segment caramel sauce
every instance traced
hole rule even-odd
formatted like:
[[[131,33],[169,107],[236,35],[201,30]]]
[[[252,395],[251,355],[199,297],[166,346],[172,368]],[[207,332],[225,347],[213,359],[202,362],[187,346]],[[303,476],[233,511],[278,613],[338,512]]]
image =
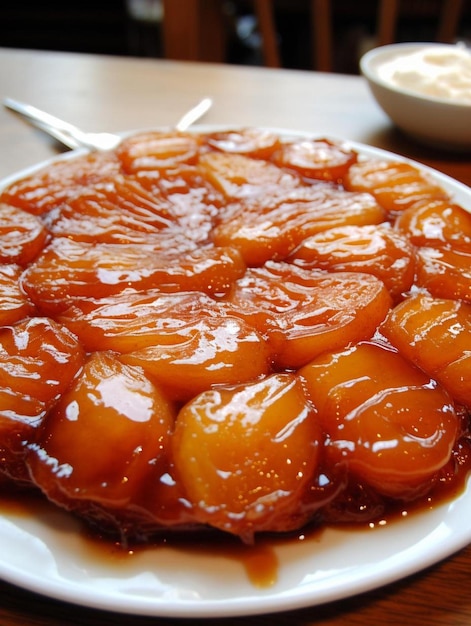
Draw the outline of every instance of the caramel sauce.
[[[406,517],[431,510],[453,501],[463,493],[471,474],[471,440],[465,438],[455,455],[456,471],[453,475],[442,474],[429,494],[410,503],[390,502],[384,515],[363,522],[312,523],[296,532],[281,534],[269,534],[257,536],[253,545],[243,544],[239,538],[213,530],[182,533],[165,533],[161,537],[147,543],[123,545],[109,537],[104,537],[95,533],[83,522],[78,520],[81,543],[81,554],[91,561],[114,569],[130,565],[134,557],[146,550],[158,550],[165,547],[193,556],[211,556],[238,563],[242,566],[250,583],[256,588],[268,589],[277,583],[280,566],[277,549],[302,541],[308,550],[315,554],[316,546],[322,539],[322,534],[330,528],[341,528],[353,534],[361,532],[374,532],[388,525],[399,523]],[[14,488],[6,487],[1,491],[0,514],[41,519],[45,524],[50,514],[57,515],[58,508],[35,490],[26,490],[20,494]]]
[[[357,154],[325,141],[280,146],[276,137],[267,142],[256,133],[255,144],[243,154],[219,152],[209,146],[220,138],[151,135],[125,141],[117,152],[51,168],[4,191],[1,200],[33,215],[31,236],[23,246],[26,256],[5,258],[25,265],[12,284],[28,295],[40,322],[23,317],[23,299],[3,342],[25,365],[25,376],[12,375],[7,360],[4,404],[13,415],[28,415],[29,421],[13,420],[0,447],[4,474],[25,480],[27,471],[51,501],[36,491],[11,488],[0,479],[0,514],[37,519],[51,532],[63,527],[79,538],[81,557],[125,574],[143,551],[174,550],[186,555],[215,557],[241,564],[254,587],[269,588],[279,579],[279,549],[302,541],[315,551],[323,531],[336,526],[353,533],[373,531],[448,502],[462,494],[471,468],[470,413],[461,414],[463,430],[447,465],[434,478],[429,475],[446,460],[444,454],[432,465],[427,460],[428,442],[420,450],[425,480],[393,481],[393,492],[383,489],[384,468],[361,477],[357,468],[371,465],[330,456],[324,473],[316,473],[314,454],[332,434],[334,419],[322,431],[312,409],[318,405],[293,373],[317,355],[340,349],[369,340],[382,322],[385,340],[384,320],[396,300],[411,287],[412,275],[393,293],[374,272],[344,273],[301,267],[283,261],[308,237],[322,230],[353,224],[393,224],[400,212],[421,198],[447,199],[447,194],[406,163],[357,164]],[[231,361],[234,321],[219,343],[230,346],[205,368],[198,364],[197,383],[210,392],[221,383],[230,392],[226,404],[205,402],[206,412],[230,405],[236,383],[268,382],[255,396],[270,427],[238,432],[238,423],[213,440],[214,423],[185,413],[180,404],[199,396],[200,388],[192,389],[180,354],[171,357],[170,383],[150,364],[164,361],[155,351],[159,336],[167,353],[169,321],[178,320],[173,332],[178,336],[183,310],[191,320],[202,312],[201,298],[209,304],[209,320],[236,315],[240,327],[247,323],[261,350],[256,362],[251,343],[248,354]],[[135,497],[156,524],[146,535],[147,515],[142,516],[142,543],[118,541],[104,534],[121,502],[128,502],[135,486]],[[292,508],[266,506],[280,516],[259,520],[253,544],[241,542],[253,528],[254,510],[236,501],[252,493],[271,498],[275,491],[297,495]],[[469,407],[469,386],[449,385],[457,378],[453,360],[451,370],[442,367],[447,390],[437,430],[447,431],[443,449],[447,455],[456,439],[456,429],[444,427],[451,408],[449,400]],[[328,504],[323,499],[314,521],[294,532],[310,505],[302,498],[311,488],[313,497],[326,486],[319,481],[342,466],[354,467],[352,476],[336,481]],[[183,495],[190,504],[210,501],[201,486],[214,496],[203,516],[188,520],[202,528],[207,522],[214,529],[174,532],[171,526],[181,520]],[[241,448],[240,459],[258,457],[265,440],[259,433],[269,432],[268,441],[283,444],[284,454],[274,445],[248,477],[238,469],[239,458],[226,469],[224,451]],[[215,472],[197,474],[189,459],[206,444],[217,459]],[[167,294],[168,307],[154,327],[143,320],[150,294],[153,320],[155,294]],[[469,311],[456,312],[443,352],[458,344],[467,353],[466,328],[457,339],[457,319],[469,320]],[[440,288],[433,298],[466,298],[456,290],[454,274],[447,273],[446,291],[442,292],[442,271],[438,272]],[[190,356],[201,355],[205,344],[215,347],[221,329],[206,322],[209,340],[190,349]],[[165,413],[153,430],[164,456],[149,448],[145,423]],[[113,435],[120,433],[118,444],[85,416],[107,416]],[[97,530],[53,504],[54,500],[80,509],[83,519],[96,520]],[[348,385],[347,400],[353,398],[350,360],[336,381],[337,387]],[[280,384],[290,378],[290,394],[268,393],[275,379]],[[125,335],[124,343],[96,343],[98,327],[105,328],[104,341]],[[385,471],[408,474],[403,462],[409,450]],[[216,379],[212,372],[234,369],[242,365],[233,378]],[[109,381],[127,381],[125,402]],[[134,511],[119,511],[122,536]],[[458,271],[470,259],[460,250],[453,255]],[[51,342],[37,324],[47,324],[58,345],[51,351]],[[297,419],[270,430],[275,418],[295,415]],[[29,450],[28,469],[18,462],[26,442]],[[174,461],[181,484],[161,469],[169,467]],[[380,263],[376,257],[376,272],[390,267],[390,252]],[[97,442],[106,442],[94,457],[83,454]],[[107,472],[95,482],[95,465],[102,461]],[[230,484],[229,478],[242,477],[223,497],[221,486]],[[399,337],[399,353],[411,344],[410,336]],[[155,377],[165,390],[163,398],[150,384]],[[94,311],[110,306],[113,314],[94,317]],[[399,502],[407,488],[423,490]],[[186,310],[173,297],[186,292]],[[416,254],[411,246],[406,260],[414,267]],[[253,454],[244,455],[246,439],[252,440]],[[169,528],[157,537],[155,528],[168,522]],[[414,400],[407,410],[418,412],[422,404]],[[37,349],[48,346],[40,366]],[[238,140],[253,141],[254,135],[246,131]],[[319,148],[328,161],[311,158]],[[200,197],[198,219],[195,225],[195,197]],[[149,397],[159,401],[159,409],[149,408]],[[43,249],[46,226],[52,242]],[[212,374],[200,384],[198,376],[205,370]],[[40,436],[33,431],[46,414]],[[430,283],[428,269],[418,288]],[[374,388],[369,398],[392,387]],[[123,315],[123,294],[131,315]],[[183,381],[183,389],[172,390],[176,380]],[[429,390],[430,379],[415,384]],[[248,360],[255,367],[246,380]],[[278,398],[275,409],[264,398]],[[193,202],[177,199],[190,192]],[[386,186],[378,184],[387,168]],[[157,469],[146,479],[148,464]],[[232,449],[223,447],[227,440],[236,442]],[[176,409],[179,428],[172,430]],[[358,404],[365,401],[359,384]],[[387,429],[381,436],[396,441]],[[312,377],[319,388],[318,368]],[[164,173],[171,166],[173,172],[167,180]],[[168,331],[158,335],[160,322]],[[432,319],[443,336],[443,325]],[[347,441],[355,447],[356,433]],[[144,394],[143,375],[150,393]],[[146,298],[137,302],[129,293]],[[140,353],[134,342],[143,340]],[[338,439],[345,438],[344,424]]]

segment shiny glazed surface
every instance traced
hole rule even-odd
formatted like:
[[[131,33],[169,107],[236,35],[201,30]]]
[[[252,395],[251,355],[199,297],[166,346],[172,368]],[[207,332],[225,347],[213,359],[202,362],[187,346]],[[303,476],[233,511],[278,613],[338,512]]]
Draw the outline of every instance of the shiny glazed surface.
[[[280,141],[279,137],[252,129],[205,135],[149,133],[128,138],[117,151],[56,164],[10,186],[2,193],[3,206],[27,212],[34,224],[8,260],[15,269],[10,283],[21,286],[16,315],[3,330],[3,386],[19,408],[2,418],[3,474],[9,480],[32,483],[54,502],[124,540],[147,540],[160,529],[209,525],[251,542],[259,531],[289,532],[311,521],[365,521],[387,513],[391,499],[407,502],[431,492],[439,482],[457,480],[468,454],[469,440],[469,278],[465,271],[459,291],[447,285],[442,268],[422,270],[424,254],[431,249],[455,271],[470,259],[469,246],[455,246],[453,240],[466,241],[466,232],[456,227],[444,245],[426,236],[418,247],[397,224],[417,204],[442,202],[443,223],[449,213],[446,192],[411,165],[362,161],[351,148],[323,140]],[[439,375],[428,349],[428,336],[411,316],[408,332],[425,341],[419,358],[403,349],[401,306],[417,306],[417,296],[447,310],[455,330],[453,348],[440,368],[455,373]],[[32,344],[43,336],[40,323],[55,328],[56,343],[64,333],[70,345],[47,344],[48,357],[40,369]],[[319,259],[312,252],[323,236],[338,246]],[[441,320],[433,312],[426,320],[433,330]],[[395,264],[403,272],[399,284],[389,268]],[[95,450],[92,467],[84,450]],[[365,257],[365,242],[374,248]],[[31,312],[24,320],[25,301]],[[60,363],[61,378],[53,382]]]

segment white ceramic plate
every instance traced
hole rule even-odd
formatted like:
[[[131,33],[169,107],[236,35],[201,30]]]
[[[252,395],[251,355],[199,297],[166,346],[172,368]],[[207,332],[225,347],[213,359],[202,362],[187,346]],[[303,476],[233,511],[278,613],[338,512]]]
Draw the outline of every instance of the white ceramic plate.
[[[40,506],[40,515],[32,515],[18,507],[0,508],[0,575],[4,580],[50,597],[90,607],[132,614],[174,617],[217,617],[279,612],[329,602],[370,590],[407,576],[447,557],[471,542],[471,477],[467,487],[457,499],[372,529],[359,531],[332,529],[256,551],[259,569],[263,564],[274,577],[271,585],[260,585],[260,574],[254,582],[249,576],[250,566],[247,556],[228,555],[222,548],[209,553],[166,545],[141,551],[121,557],[110,548],[97,548],[86,539],[79,524],[68,515],[50,506]],[[471,211],[471,192],[469,188],[435,171],[434,177],[463,205]],[[366,156],[399,159],[396,155],[352,142],[353,147]],[[209,127],[198,127],[204,132]]]

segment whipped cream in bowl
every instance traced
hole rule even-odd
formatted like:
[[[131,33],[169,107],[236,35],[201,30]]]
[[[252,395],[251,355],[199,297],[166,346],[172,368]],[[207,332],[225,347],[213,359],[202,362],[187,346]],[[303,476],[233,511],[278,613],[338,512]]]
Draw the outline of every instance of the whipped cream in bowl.
[[[451,49],[433,46],[399,54],[377,68],[379,77],[395,86],[409,90],[417,94],[471,104],[471,51],[463,47],[456,46]]]
[[[369,51],[360,59],[360,68],[377,102],[398,128],[423,143],[442,148],[463,151],[471,151],[471,50],[461,45],[422,43],[406,43],[382,46]]]

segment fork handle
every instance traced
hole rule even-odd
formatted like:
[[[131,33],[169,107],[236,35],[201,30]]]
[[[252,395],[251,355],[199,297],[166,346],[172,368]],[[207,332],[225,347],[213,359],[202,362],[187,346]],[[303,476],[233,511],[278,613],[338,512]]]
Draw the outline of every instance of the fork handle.
[[[64,144],[73,149],[80,147],[86,141],[81,130],[67,122],[31,105],[10,98],[6,98],[2,101],[5,107],[25,117],[30,123],[53,136]]]

